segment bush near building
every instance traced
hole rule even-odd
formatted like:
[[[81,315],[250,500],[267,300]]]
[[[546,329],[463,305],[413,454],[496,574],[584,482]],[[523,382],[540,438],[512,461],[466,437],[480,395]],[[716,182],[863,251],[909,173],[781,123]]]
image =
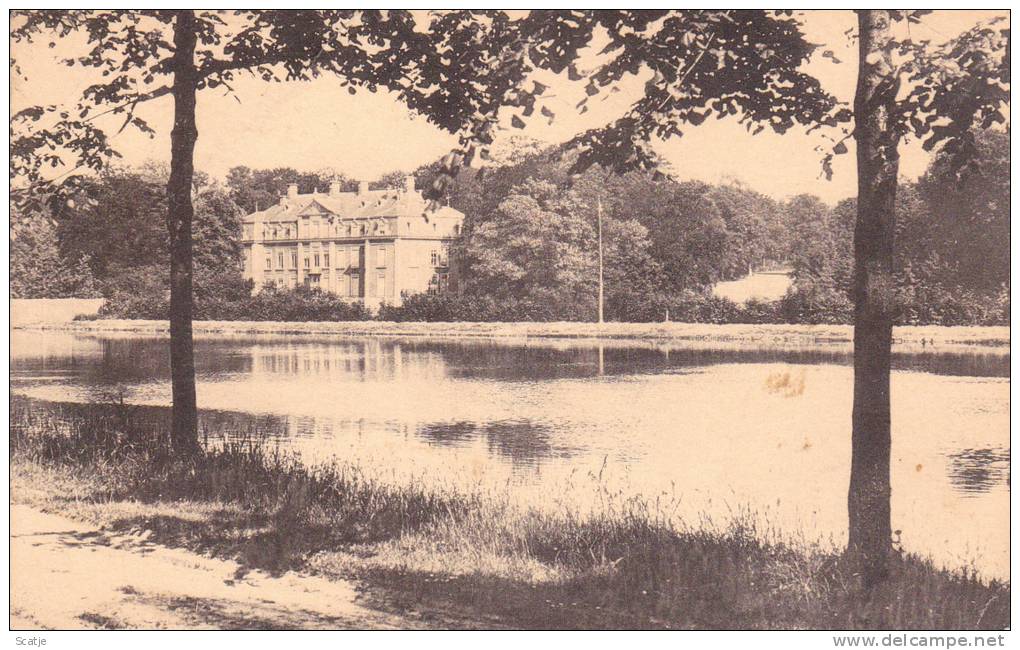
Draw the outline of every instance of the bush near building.
[[[237,286],[225,294],[196,287],[195,316],[196,320],[287,321],[342,321],[365,320],[371,317],[371,313],[361,304],[349,302],[335,295],[316,288],[299,287],[292,289],[284,289],[268,286],[251,296],[251,282],[239,281],[244,295],[237,295]],[[119,291],[110,296],[99,312],[99,318],[119,318],[164,320],[169,318],[169,300],[165,291],[150,293],[135,293]]]

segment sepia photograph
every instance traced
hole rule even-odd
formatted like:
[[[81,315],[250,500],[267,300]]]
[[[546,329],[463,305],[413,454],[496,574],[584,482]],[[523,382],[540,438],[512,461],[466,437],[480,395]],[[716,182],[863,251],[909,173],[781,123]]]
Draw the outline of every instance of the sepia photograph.
[[[451,648],[428,631],[674,630],[654,643],[761,644],[765,647],[1006,647],[1011,629],[1010,440],[1010,9],[231,9],[194,7],[169,9],[13,9],[9,11],[9,643],[91,647],[241,643],[234,635],[174,636],[178,631],[417,631],[411,643]],[[334,647],[351,637],[294,641]]]

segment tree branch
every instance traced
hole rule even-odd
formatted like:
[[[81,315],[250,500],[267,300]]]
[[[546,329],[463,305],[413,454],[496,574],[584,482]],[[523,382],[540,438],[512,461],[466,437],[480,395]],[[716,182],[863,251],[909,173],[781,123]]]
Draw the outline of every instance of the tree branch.
[[[86,117],[83,121],[88,122],[105,115],[112,113],[118,112],[128,106],[132,106],[172,93],[172,88],[168,86],[163,86],[149,92],[134,96],[133,98],[99,113]]]

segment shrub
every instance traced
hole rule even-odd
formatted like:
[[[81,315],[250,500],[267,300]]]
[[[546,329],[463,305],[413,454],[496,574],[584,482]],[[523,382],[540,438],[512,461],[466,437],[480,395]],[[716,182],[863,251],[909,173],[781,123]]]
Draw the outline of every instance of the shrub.
[[[419,293],[403,295],[402,305],[381,305],[378,316],[379,320],[401,322],[417,321],[438,322],[502,322],[529,321],[544,322],[566,320],[591,320],[592,314],[579,314],[552,301],[510,298],[500,299],[491,296],[444,294],[435,295]]]
[[[251,281],[223,280],[195,287],[195,318],[199,320],[298,321],[344,321],[369,319],[372,315],[362,304],[349,302],[340,297],[316,288],[300,287],[291,290],[268,286],[252,296],[250,292]],[[116,291],[109,295],[99,314],[101,317],[164,320],[169,318],[169,298],[165,289],[138,292]]]
[[[924,285],[902,288],[898,293],[900,311],[898,323],[908,325],[921,325],[926,324],[952,326],[967,325],[1009,325],[1010,319],[1009,311],[1010,305],[1009,290],[1008,286],[1002,286],[998,292],[993,294],[984,294],[958,287],[947,287],[937,284],[933,286]]]
[[[853,322],[853,304],[844,293],[834,288],[814,285],[802,286],[794,285],[778,303],[777,322],[808,324],[849,324]]]
[[[320,289],[301,286],[292,289],[278,288],[272,285],[266,287],[242,303],[240,319],[259,321],[336,321],[367,320],[372,315],[361,303],[349,302],[338,296]]]

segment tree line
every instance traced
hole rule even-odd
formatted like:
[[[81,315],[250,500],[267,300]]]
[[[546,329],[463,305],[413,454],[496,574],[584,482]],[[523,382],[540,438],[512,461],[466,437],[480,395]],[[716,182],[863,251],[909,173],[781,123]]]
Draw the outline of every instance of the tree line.
[[[808,193],[777,201],[734,180],[720,183],[660,178],[642,170],[612,175],[598,165],[579,175],[570,173],[577,152],[517,136],[508,140],[501,157],[483,171],[466,169],[451,185],[445,201],[466,214],[463,235],[453,248],[463,291],[457,296],[416,296],[403,308],[387,307],[379,317],[400,320],[592,320],[596,311],[597,275],[596,202],[603,210],[606,317],[612,320],[653,321],[666,319],[717,322],[805,322],[850,323],[852,316],[854,198],[831,206]],[[167,166],[148,164],[136,169],[108,169],[82,186],[72,200],[54,211],[12,211],[11,289],[15,297],[106,297],[108,316],[166,318],[169,246],[165,225]],[[898,321],[904,324],[1007,324],[1009,303],[1009,226],[1008,133],[990,130],[977,135],[978,166],[960,178],[950,172],[945,154],[938,155],[918,182],[903,183],[897,199],[896,270]],[[243,215],[276,203],[292,182],[303,192],[325,189],[335,179],[344,191],[355,191],[358,182],[331,169],[303,172],[290,168],[254,169],[238,165],[220,183],[199,172],[193,184],[196,313],[199,318],[299,320],[369,318],[369,312],[308,290],[271,290],[259,299],[241,276],[240,222]],[[710,294],[713,283],[775,268],[791,268],[795,284],[778,304],[735,305]],[[427,187],[439,175],[440,160],[413,171],[418,187]],[[373,187],[401,187],[404,173],[394,172],[374,181]]]

